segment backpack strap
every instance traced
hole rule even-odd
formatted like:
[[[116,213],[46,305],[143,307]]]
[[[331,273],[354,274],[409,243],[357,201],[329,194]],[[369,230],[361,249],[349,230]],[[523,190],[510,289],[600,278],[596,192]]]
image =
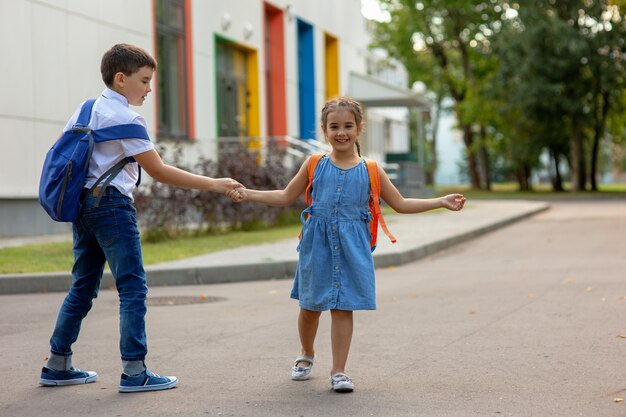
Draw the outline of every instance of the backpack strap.
[[[307,186],[305,192],[305,201],[309,206],[312,205],[312,184],[315,170],[320,160],[325,154],[312,154],[308,160],[307,169],[307,173],[308,181]],[[300,241],[303,234],[301,230],[298,237]],[[309,215],[307,212],[306,219]]]
[[[312,184],[315,170],[319,161],[325,154],[315,154],[311,155],[308,162],[307,169],[308,183],[305,192],[305,201],[308,205],[312,205]]]
[[[89,99],[84,102],[82,106],[78,117],[75,124],[72,126],[71,131],[74,133],[82,133],[87,135],[88,145],[87,161],[90,161],[93,152],[94,144],[94,139],[92,134],[92,130],[89,126],[89,122],[91,118],[92,110],[96,99]],[[87,173],[89,164],[87,162],[84,167],[84,175],[88,174]]]
[[[95,130],[92,131],[93,136],[96,143],[112,140],[134,138],[146,140],[150,140],[149,136],[146,129],[143,125],[132,123],[128,124],[123,124],[111,126]]]
[[[84,127],[88,126],[91,116],[92,109],[96,99],[87,99],[83,104],[75,125],[73,126],[80,127]]]
[[[145,127],[138,124],[121,124],[94,130],[92,130],[86,127],[89,138],[89,161],[93,150],[93,144],[113,140],[132,138],[142,139],[149,141],[150,139]],[[106,188],[110,183],[122,170],[126,164],[136,162],[133,157],[125,157],[119,161],[105,172],[94,184],[89,191],[93,191],[102,182],[95,206],[97,208]],[[139,186],[141,179],[141,167],[139,167],[138,180],[135,186]],[[85,127],[79,126],[74,127],[78,129],[85,129]]]
[[[372,160],[365,160],[370,181],[371,193],[369,205],[373,216],[373,220],[370,224],[370,230],[372,238],[370,244],[373,249],[376,246],[378,229],[378,222],[380,221],[381,226],[385,234],[388,236],[392,243],[396,243],[396,238],[391,233],[387,227],[380,207],[380,180],[376,161]]]
[[[94,184],[90,189],[90,192],[97,188],[102,181],[102,185],[99,192],[97,196],[95,207],[99,207],[99,203],[101,199],[104,194],[107,187],[110,183],[122,170],[126,164],[130,163],[135,161],[133,157],[125,157],[118,162],[113,166],[106,171]],[[137,184],[138,185],[140,178]]]

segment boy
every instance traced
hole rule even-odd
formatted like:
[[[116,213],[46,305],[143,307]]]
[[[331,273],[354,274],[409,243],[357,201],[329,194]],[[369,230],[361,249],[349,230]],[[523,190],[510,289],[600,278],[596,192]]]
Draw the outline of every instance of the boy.
[[[80,215],[73,223],[73,249],[75,262],[72,270],[73,282],[60,310],[50,343],[51,351],[47,364],[41,371],[40,384],[47,386],[81,384],[93,382],[98,378],[94,371],[83,371],[73,367],[71,346],[77,339],[82,321],[92,306],[92,299],[97,297],[105,262],[108,262],[116,282],[120,303],[120,348],[123,367],[119,388],[120,392],[152,391],[173,388],[179,383],[177,377],[156,375],[147,369],[144,362],[147,351],[145,324],[147,286],[142,260],[140,241],[132,195],[139,176],[139,165],[155,180],[180,187],[224,193],[242,185],[230,178],[210,178],[193,174],[163,163],[150,140],[129,138],[96,143],[89,165],[87,179],[82,195],[83,205]],[[130,109],[129,105],[141,106],[151,89],[150,83],[156,68],[156,62],[145,50],[128,44],[117,44],[104,54],[101,64],[101,72],[106,88],[94,104],[89,125],[93,130],[120,124],[137,124],[146,127],[145,119]],[[98,178],[119,161],[132,156],[137,163],[128,163],[105,189],[99,202],[95,195],[101,191],[101,187],[92,188]],[[80,110],[80,106],[66,126],[65,132],[75,124]]]

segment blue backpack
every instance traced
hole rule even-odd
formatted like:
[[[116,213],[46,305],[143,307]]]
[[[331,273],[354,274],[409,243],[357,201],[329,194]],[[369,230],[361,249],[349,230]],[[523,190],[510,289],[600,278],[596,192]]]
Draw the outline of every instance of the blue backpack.
[[[46,155],[39,184],[39,202],[53,220],[61,222],[72,222],[77,218],[82,206],[81,194],[85,184],[90,159],[92,155],[94,144],[106,141],[133,138],[150,140],[147,131],[143,126],[136,124],[124,124],[93,130],[88,125],[95,99],[90,99],[83,104],[76,123],[71,129],[63,133]],[[103,180],[96,204],[97,206],[107,186],[123,168],[128,163],[135,162],[133,157],[125,157],[102,175],[90,190],[93,191]]]

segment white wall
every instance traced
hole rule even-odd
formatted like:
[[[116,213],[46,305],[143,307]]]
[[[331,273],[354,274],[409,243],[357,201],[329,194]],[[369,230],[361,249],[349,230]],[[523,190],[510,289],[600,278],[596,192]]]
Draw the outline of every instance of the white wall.
[[[151,1],[95,0],[56,0],[0,0],[0,48],[3,52],[3,63],[0,67],[0,77],[3,81],[3,93],[0,97],[0,198],[36,198],[40,171],[46,151],[58,136],[78,104],[85,99],[99,95],[104,87],[100,75],[100,58],[107,48],[118,42],[133,43],[152,51]],[[150,99],[141,111],[153,127],[153,108]],[[111,10],[123,10],[123,13],[112,13]],[[147,16],[143,20],[137,16]]]
[[[3,150],[0,154],[0,198],[36,198],[41,165],[46,152],[57,137],[79,103],[87,98],[99,95],[103,88],[99,68],[102,54],[115,43],[125,42],[139,45],[154,54],[152,0],[0,0],[0,48],[4,54],[0,75],[4,81],[4,91],[0,98],[0,144]],[[196,143],[193,147],[204,153],[212,153],[216,130],[215,67],[214,34],[218,34],[257,50],[259,61],[260,116],[261,132],[265,131],[263,28],[263,2],[259,0],[224,1],[220,0],[193,0],[191,4]],[[339,38],[340,68],[340,89],[345,94],[348,83],[348,72],[365,70],[364,58],[368,40],[360,10],[360,0],[290,0],[277,0],[269,3],[281,8],[291,5],[293,18],[285,17],[288,134],[299,136],[297,72],[296,18],[300,17],[313,25],[315,30],[316,104],[318,113],[325,100],[324,59],[324,30]],[[153,93],[138,111],[147,119],[150,133],[154,139],[155,103]],[[230,15],[231,25],[226,29],[221,25],[225,14]],[[246,39],[245,32],[246,26],[252,27],[252,35]]]
[[[3,92],[0,96],[0,226],[0,236],[41,233],[56,226],[50,221],[33,217],[44,214],[36,202],[40,172],[45,155],[80,102],[91,97],[97,97],[104,88],[100,73],[100,62],[103,53],[116,43],[130,43],[140,46],[155,55],[153,33],[154,29],[153,0],[0,0],[0,49],[3,53],[0,77],[3,81]],[[214,153],[216,129],[215,54],[215,34],[257,50],[259,63],[259,93],[261,132],[266,132],[263,37],[263,0],[191,0],[192,50],[196,142],[188,146],[184,153],[191,159],[198,153],[209,156]],[[334,36],[339,40],[340,90],[346,94],[349,71],[365,72],[365,54],[369,40],[361,13],[360,0],[271,0],[270,4],[283,9],[290,5],[292,19],[285,15],[285,54],[288,134],[299,136],[297,68],[296,19],[300,17],[313,25],[315,32],[316,97],[317,119],[325,99],[324,60],[324,31]],[[155,92],[137,109],[147,120],[149,134],[155,139]],[[231,23],[227,29],[221,25],[225,14],[230,15]],[[246,27],[252,28],[251,36],[246,37]],[[16,221],[20,213],[27,221]]]

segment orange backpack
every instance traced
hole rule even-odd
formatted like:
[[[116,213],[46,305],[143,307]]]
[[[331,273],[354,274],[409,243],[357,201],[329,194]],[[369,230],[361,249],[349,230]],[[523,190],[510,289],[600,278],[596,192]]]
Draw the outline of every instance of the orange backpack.
[[[391,233],[387,227],[380,207],[380,179],[378,174],[377,163],[373,160],[365,160],[370,181],[371,194],[369,201],[369,207],[371,215],[370,226],[370,231],[371,237],[370,246],[372,251],[375,249],[377,241],[378,227],[379,220],[384,233],[388,236],[392,243],[396,243],[396,239]],[[315,170],[319,161],[325,154],[313,154],[310,158],[307,166],[308,182],[305,193],[305,201],[308,205],[312,205],[312,184]]]

